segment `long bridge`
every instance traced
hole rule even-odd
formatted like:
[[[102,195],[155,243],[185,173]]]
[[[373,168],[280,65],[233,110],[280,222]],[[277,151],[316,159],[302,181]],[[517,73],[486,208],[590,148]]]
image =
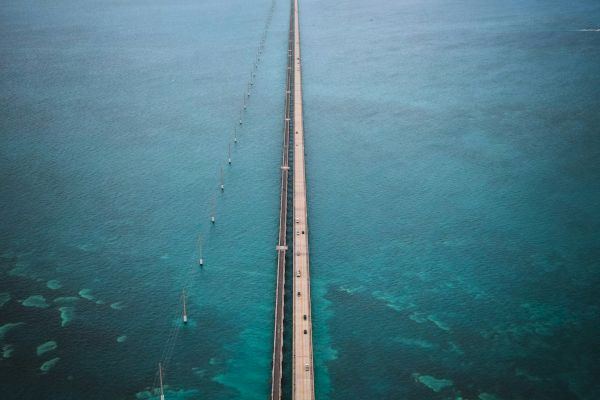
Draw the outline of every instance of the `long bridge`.
[[[294,69],[293,108],[294,151],[293,203],[294,223],[293,261],[294,270],[293,335],[292,392],[292,400],[305,400],[314,399],[314,377],[310,283],[308,234],[306,184],[302,92],[301,60],[298,0],[294,0]]]
[[[280,221],[279,229],[275,319],[271,400],[280,400],[282,396],[281,380],[282,376],[285,280],[288,223],[287,214],[290,142],[293,142],[293,218],[291,229],[293,236],[293,272],[292,373],[292,400],[311,400],[315,399],[312,330],[312,319],[310,295],[310,282],[307,210],[302,94],[300,42],[298,0],[292,0],[288,46],[288,58],[284,120],[284,131],[281,172]],[[294,132],[291,141],[290,132]]]

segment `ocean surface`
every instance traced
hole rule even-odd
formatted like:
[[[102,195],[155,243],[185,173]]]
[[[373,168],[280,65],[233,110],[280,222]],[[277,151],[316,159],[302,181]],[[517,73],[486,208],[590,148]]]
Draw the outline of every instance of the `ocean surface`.
[[[600,5],[597,1],[475,0],[304,0],[300,1],[311,259],[311,272],[317,399],[600,399],[600,54]],[[281,146],[289,3],[278,0],[242,126],[237,121],[271,0],[175,1],[5,1],[0,6],[0,389],[1,399],[155,399],[157,362],[165,362],[166,399],[267,399],[270,388]],[[182,327],[180,293],[186,287],[190,322]],[[232,166],[225,161],[235,125],[239,141],[232,149]],[[203,243],[204,269],[197,267],[199,234]],[[226,191],[218,190],[221,167]]]

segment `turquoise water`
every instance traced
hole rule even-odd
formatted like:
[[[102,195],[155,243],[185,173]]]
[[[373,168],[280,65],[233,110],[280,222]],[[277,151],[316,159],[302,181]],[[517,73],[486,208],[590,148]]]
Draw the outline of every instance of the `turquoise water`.
[[[309,192],[317,396],[322,399],[599,399],[598,334],[600,193],[599,32],[580,30],[598,28],[600,5],[593,1],[411,1],[301,1],[307,172]],[[169,335],[179,324],[179,292],[188,286],[190,323],[181,329],[166,370],[167,398],[265,399],[269,394],[279,189],[282,116],[289,4],[278,2],[231,168],[225,167],[225,193],[218,192],[218,177],[271,1],[61,2],[7,1],[0,6],[0,258],[0,391],[7,399],[145,399]],[[195,266],[197,234],[204,234],[205,269]],[[209,226],[212,197],[216,197],[217,225]]]
[[[2,112],[0,249],[2,288],[10,298],[3,306],[0,324],[23,323],[4,334],[1,343],[14,351],[0,363],[2,398],[92,399],[144,397],[143,391],[152,386],[157,365],[174,325],[179,324],[181,287],[188,286],[190,323],[181,330],[164,379],[170,388],[166,398],[264,399],[270,391],[273,312],[283,98],[289,9],[286,3],[277,6],[237,146],[232,150],[233,166],[226,166],[227,150],[271,2],[266,0],[253,2],[94,2],[6,2],[1,6]],[[204,271],[197,267],[197,236],[204,233]],[[35,349],[49,341],[56,341],[56,349],[38,356]],[[211,228],[208,216],[216,194],[217,224]],[[225,193],[218,191],[219,165],[225,168]]]
[[[592,1],[483,1],[325,2],[303,1],[302,13],[306,132],[314,296],[318,393],[331,399],[444,399],[461,397],[472,399],[600,399],[599,309],[600,287],[600,184],[600,74],[600,33],[577,30],[598,27],[600,4]]]

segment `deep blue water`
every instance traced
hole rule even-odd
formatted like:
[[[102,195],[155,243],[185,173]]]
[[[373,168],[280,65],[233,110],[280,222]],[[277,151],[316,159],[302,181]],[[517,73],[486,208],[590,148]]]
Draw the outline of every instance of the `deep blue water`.
[[[304,95],[317,391],[319,399],[600,399],[600,309],[600,95],[600,32],[586,30],[600,27],[600,3],[589,1],[327,1],[301,0]],[[279,194],[279,170],[289,4],[279,0],[231,167],[226,166],[227,149],[271,1],[264,0],[112,2],[59,0],[55,2],[5,1],[0,6],[0,155],[0,390],[3,399],[145,399],[170,333],[179,325],[179,292],[188,287],[191,323],[179,330],[166,371],[167,398],[265,399],[269,393]],[[204,235],[205,269],[195,266],[197,234]],[[37,355],[38,345],[55,340],[56,349]],[[218,191],[219,166],[225,168],[225,193]],[[215,198],[218,223],[212,228],[208,219]]]

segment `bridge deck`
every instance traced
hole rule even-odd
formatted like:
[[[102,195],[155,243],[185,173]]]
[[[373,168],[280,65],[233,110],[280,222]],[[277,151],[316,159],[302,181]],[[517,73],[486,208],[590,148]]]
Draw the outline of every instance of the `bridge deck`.
[[[293,278],[294,282],[293,305],[293,359],[292,400],[314,400],[314,376],[312,330],[312,320],[310,294],[310,281],[308,236],[306,187],[302,95],[300,37],[299,27],[298,0],[294,0],[293,6],[294,22],[294,55],[293,122],[294,133],[293,198],[293,235],[294,241],[293,252]]]

